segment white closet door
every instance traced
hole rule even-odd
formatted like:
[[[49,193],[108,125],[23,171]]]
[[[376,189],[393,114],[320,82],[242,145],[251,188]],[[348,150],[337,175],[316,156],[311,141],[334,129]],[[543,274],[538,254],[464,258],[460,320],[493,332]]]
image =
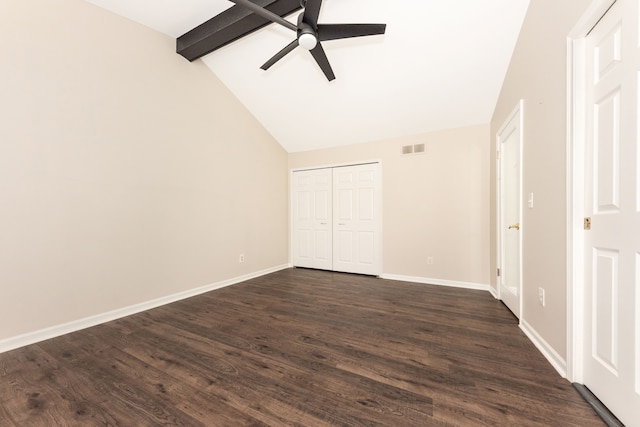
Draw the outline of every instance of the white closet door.
[[[333,200],[334,206],[333,215],[334,221],[333,244],[333,270],[338,271],[374,275],[379,275],[381,271],[381,229],[380,172],[379,163],[333,168]]]
[[[293,172],[293,262],[294,266],[329,270],[333,269],[332,246],[332,169],[320,169],[316,170]]]

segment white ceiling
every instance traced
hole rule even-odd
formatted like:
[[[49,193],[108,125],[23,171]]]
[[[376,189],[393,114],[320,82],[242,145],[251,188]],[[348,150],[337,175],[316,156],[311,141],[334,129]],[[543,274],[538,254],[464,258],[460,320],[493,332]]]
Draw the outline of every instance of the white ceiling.
[[[386,35],[323,42],[323,46],[337,78],[329,83],[308,52],[299,48],[265,72],[258,67],[296,37],[294,32],[273,24],[205,56],[203,60],[287,151],[293,152],[372,141],[480,124],[489,123],[530,0],[407,0],[402,2],[387,0],[324,0],[319,23],[387,23]],[[233,5],[228,0],[86,0],[99,6],[176,38]],[[296,23],[296,15],[286,18]]]

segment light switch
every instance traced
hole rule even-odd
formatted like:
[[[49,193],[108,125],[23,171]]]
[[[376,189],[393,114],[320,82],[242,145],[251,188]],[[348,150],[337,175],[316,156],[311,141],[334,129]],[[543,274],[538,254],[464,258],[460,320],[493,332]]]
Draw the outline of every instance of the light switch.
[[[528,207],[529,209],[533,209],[534,207],[534,194],[532,191],[529,195],[528,203]]]

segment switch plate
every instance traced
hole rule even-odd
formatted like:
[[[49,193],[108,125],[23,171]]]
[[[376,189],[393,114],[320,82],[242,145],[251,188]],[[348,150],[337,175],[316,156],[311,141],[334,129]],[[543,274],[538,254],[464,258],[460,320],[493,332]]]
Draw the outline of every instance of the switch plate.
[[[543,288],[539,288],[539,304],[544,307],[546,302],[545,299],[545,291]]]
[[[528,203],[528,207],[529,209],[533,209],[534,207],[534,194],[532,191],[529,195]]]

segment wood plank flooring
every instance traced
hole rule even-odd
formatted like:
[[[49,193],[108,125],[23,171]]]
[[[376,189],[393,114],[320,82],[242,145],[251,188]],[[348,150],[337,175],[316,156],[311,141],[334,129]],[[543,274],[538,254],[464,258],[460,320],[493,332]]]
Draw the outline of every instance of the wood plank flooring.
[[[0,354],[0,426],[483,426],[600,426],[604,425],[566,380],[562,379],[522,333],[511,313],[488,293],[301,269],[286,270],[82,331]]]

